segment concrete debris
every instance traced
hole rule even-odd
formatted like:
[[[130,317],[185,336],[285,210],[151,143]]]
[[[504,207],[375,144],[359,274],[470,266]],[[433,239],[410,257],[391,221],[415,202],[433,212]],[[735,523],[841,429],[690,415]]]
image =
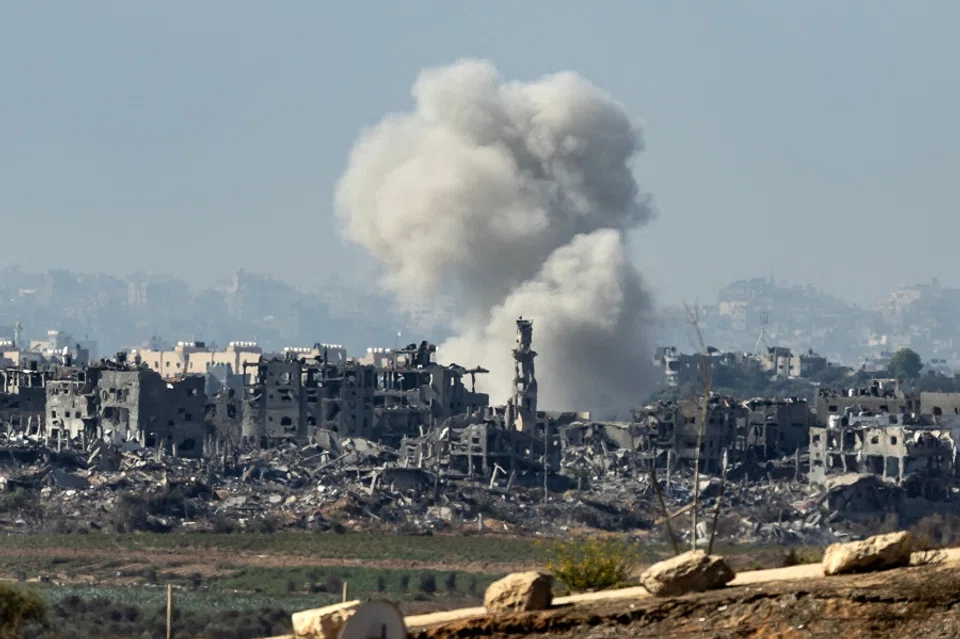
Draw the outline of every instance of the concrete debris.
[[[370,349],[362,359],[349,359],[341,345],[319,344],[268,356],[250,342],[232,342],[223,352],[189,341],[169,351],[147,349],[80,368],[65,360],[45,368],[31,359],[18,368],[0,369],[0,489],[25,493],[9,502],[5,527],[138,530],[260,530],[373,531],[405,534],[488,533],[561,535],[579,531],[627,532],[645,541],[668,542],[667,523],[688,548],[693,532],[691,503],[697,494],[702,512],[709,515],[721,503],[717,542],[825,545],[877,530],[877,512],[899,516],[906,524],[960,502],[957,479],[960,399],[937,393],[929,419],[915,415],[921,401],[879,382],[858,391],[820,393],[815,416],[804,399],[738,399],[718,394],[653,404],[634,410],[627,421],[595,421],[589,412],[544,412],[538,403],[532,321],[519,318],[513,357],[516,375],[513,393],[503,406],[489,406],[489,396],[475,391],[475,378],[487,369],[435,362],[437,347],[425,341],[396,349]],[[706,515],[695,524],[698,542],[711,538],[714,518]],[[695,486],[693,466],[700,460],[700,482]]]
[[[493,583],[487,588],[484,598],[484,606],[489,614],[511,614],[531,611],[544,610],[550,607],[553,598],[552,589],[554,579],[551,575],[539,572],[534,571],[528,572],[511,574]]]
[[[401,451],[360,438],[329,439],[326,447],[288,442],[269,448],[238,448],[214,458],[185,458],[147,449],[128,450],[120,445],[101,442],[91,451],[53,448],[37,438],[0,436],[0,490],[37,492],[37,522],[80,530],[262,530],[365,531],[404,534],[456,533],[559,534],[588,529],[631,533],[652,541],[666,540],[659,503],[641,454],[617,449],[596,453],[584,447],[566,447],[557,473],[549,476],[549,497],[544,499],[541,467],[510,463],[509,457],[493,457],[489,474],[468,472],[468,461],[426,455],[418,467]],[[738,543],[769,542],[823,544],[843,539],[842,518],[829,509],[836,504],[822,488],[792,480],[791,460],[771,464],[762,477],[746,482],[749,469],[737,467],[730,472],[722,500],[733,516],[722,518],[718,539]],[[659,471],[661,490],[679,536],[689,541],[689,511],[683,511],[693,498],[693,470],[679,465]],[[701,499],[708,512],[717,501],[716,480],[702,475]],[[444,441],[437,432],[429,431],[423,440]]]

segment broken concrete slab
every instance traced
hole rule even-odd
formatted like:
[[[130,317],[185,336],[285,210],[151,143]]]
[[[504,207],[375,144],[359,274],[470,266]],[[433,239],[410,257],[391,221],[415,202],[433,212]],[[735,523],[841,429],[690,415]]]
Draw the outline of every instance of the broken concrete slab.
[[[60,469],[52,469],[51,476],[54,483],[59,487],[70,490],[83,490],[90,487],[90,483],[87,479]]]

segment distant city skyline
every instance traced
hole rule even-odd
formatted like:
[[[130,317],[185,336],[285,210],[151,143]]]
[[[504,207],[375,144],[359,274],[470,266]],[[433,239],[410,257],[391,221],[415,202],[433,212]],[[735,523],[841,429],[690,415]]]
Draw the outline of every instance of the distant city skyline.
[[[332,213],[334,188],[357,136],[388,113],[410,108],[410,85],[421,70],[469,56],[492,60],[508,79],[531,80],[548,73],[572,69],[611,94],[645,125],[646,151],[634,165],[640,183],[653,197],[660,216],[631,240],[634,258],[663,305],[704,298],[731,280],[773,273],[777,279],[811,284],[867,306],[892,287],[939,277],[947,287],[960,285],[953,263],[953,240],[960,232],[955,176],[960,168],[960,131],[955,118],[960,91],[950,80],[960,47],[953,33],[960,18],[960,4],[943,0],[907,2],[695,3],[640,2],[587,4],[566,0],[472,4],[425,0],[413,4],[285,2],[121,3],[92,0],[82,3],[6,3],[0,10],[0,64],[6,96],[0,126],[0,207],[7,239],[0,266],[24,264],[113,273],[143,269],[168,272],[202,285],[240,269],[273,274],[297,286],[314,286],[332,273],[352,279],[367,257],[341,240]]]

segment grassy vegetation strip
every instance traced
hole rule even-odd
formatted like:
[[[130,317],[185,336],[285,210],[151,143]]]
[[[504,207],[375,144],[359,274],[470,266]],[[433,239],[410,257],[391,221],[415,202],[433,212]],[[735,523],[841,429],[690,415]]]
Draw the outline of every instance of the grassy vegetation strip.
[[[300,555],[336,559],[436,561],[446,559],[468,562],[513,563],[530,561],[535,558],[534,542],[522,539],[454,536],[401,536],[354,533],[337,534],[283,533],[261,534],[144,533],[132,535],[102,534],[68,535],[52,534],[26,535],[8,534],[3,537],[4,546],[9,548],[93,550],[110,549],[139,550],[171,550],[195,548]]]

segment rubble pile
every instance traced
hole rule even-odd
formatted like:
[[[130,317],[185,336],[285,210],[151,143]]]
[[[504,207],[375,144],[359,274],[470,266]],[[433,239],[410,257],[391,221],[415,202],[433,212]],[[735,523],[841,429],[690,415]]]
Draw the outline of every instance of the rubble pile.
[[[652,540],[667,541],[661,508],[641,451],[566,449],[559,474],[550,477],[548,500],[544,500],[542,473],[493,473],[492,478],[469,477],[438,466],[412,467],[389,447],[361,439],[331,439],[323,446],[286,444],[267,449],[238,449],[210,458],[193,459],[169,456],[160,451],[98,442],[86,451],[54,448],[40,440],[22,437],[0,439],[0,520],[7,527],[32,527],[68,531],[101,530],[131,531],[210,530],[225,532],[244,529],[266,532],[281,529],[345,532],[360,531],[418,534],[461,532],[553,535],[592,529],[634,533]],[[719,539],[733,542],[826,543],[843,536],[829,527],[841,518],[826,511],[831,502],[823,490],[794,480],[737,480],[732,472],[725,485]],[[692,468],[659,469],[660,489],[679,539],[690,540],[689,506],[694,494]],[[704,512],[711,513],[720,493],[720,479],[701,474],[700,495]],[[705,540],[713,517],[700,517],[698,537]]]

